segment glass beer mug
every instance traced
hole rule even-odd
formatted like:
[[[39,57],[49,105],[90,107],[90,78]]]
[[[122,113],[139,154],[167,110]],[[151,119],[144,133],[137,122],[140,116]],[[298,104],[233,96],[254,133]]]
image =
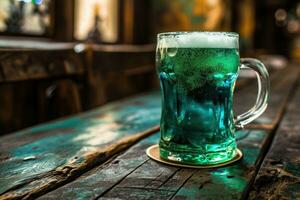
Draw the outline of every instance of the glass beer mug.
[[[210,165],[222,163],[233,159],[237,153],[237,147],[235,137],[235,131],[259,117],[265,110],[267,106],[269,85],[269,78],[268,73],[264,65],[259,60],[248,58],[240,59],[239,54],[239,36],[237,33],[221,32],[170,32],[158,34],[156,57],[157,72],[159,77],[162,96],[161,135],[159,145],[160,157],[167,160],[194,165]],[[240,69],[249,68],[256,72],[258,79],[258,95],[256,103],[249,111],[234,118],[232,107],[233,95],[235,83]]]

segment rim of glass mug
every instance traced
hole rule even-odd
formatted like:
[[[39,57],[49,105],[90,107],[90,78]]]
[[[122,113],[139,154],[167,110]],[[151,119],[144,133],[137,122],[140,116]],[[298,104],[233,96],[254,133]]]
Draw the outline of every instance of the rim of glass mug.
[[[163,36],[168,36],[182,34],[205,34],[220,35],[232,37],[239,37],[239,34],[235,32],[229,32],[223,31],[225,32],[219,31],[172,31],[170,32],[162,32],[157,34],[158,37]]]
[[[177,32],[167,32],[159,33],[157,36],[158,43],[159,45],[157,46],[164,48],[176,48],[180,47],[193,48],[232,48],[239,49],[239,34],[234,32],[219,32],[197,31],[186,32],[182,31],[179,31]]]

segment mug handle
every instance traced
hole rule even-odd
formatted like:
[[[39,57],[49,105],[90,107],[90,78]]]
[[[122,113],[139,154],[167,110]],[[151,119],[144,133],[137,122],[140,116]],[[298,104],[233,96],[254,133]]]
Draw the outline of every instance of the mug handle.
[[[246,125],[248,124],[260,116],[266,109],[267,108],[269,95],[270,87],[269,75],[267,70],[263,63],[256,59],[250,58],[242,58],[241,61],[241,65],[240,70],[247,69],[251,69],[255,71],[256,73],[258,84],[258,92],[257,99],[255,104],[251,109],[244,113],[236,117],[235,122],[235,124],[236,128],[241,129]]]

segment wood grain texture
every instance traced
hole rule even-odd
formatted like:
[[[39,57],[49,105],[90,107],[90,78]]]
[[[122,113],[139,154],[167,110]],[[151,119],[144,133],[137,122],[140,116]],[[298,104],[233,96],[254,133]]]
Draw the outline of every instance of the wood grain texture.
[[[73,180],[80,175],[98,164],[103,162],[119,151],[128,147],[141,138],[151,133],[158,128],[161,107],[160,98],[158,93],[153,93],[143,97],[140,97],[106,106],[82,115],[64,120],[22,131],[12,135],[0,138],[1,142],[0,147],[0,173],[1,177],[0,186],[0,199],[36,197],[63,185],[64,184]],[[261,138],[245,147],[249,149],[248,153],[245,160],[254,158],[249,165],[242,164],[238,169],[232,168],[232,172],[237,171],[241,168],[247,172],[242,171],[237,180],[233,179],[233,181],[245,180],[244,189],[251,179],[259,156],[263,149],[261,145],[265,146],[265,139],[270,131],[278,123],[297,77],[294,75],[299,72],[294,68],[290,69],[285,69],[292,75],[287,78],[281,74],[274,76],[273,90],[270,101],[272,104],[268,110],[267,120],[262,120],[258,122],[256,127],[264,128],[268,125],[265,131],[257,131],[244,138]],[[247,102],[253,94],[249,93],[255,90],[256,86],[250,85],[238,92],[241,97],[241,102],[237,104],[240,109],[245,108]],[[168,168],[155,177],[157,181],[154,185],[160,185],[161,177],[165,178],[164,173],[168,174],[167,177],[176,177],[178,173],[182,173],[188,177],[192,175],[174,168]],[[154,194],[156,189],[148,188],[148,194]],[[159,167],[155,166],[156,167],[153,173],[157,171]],[[241,191],[238,191],[238,195],[243,195]],[[246,139],[239,143],[242,145]],[[121,190],[126,190],[126,186]],[[241,175],[245,174],[246,178]]]
[[[145,153],[147,147],[158,142],[159,134],[154,135],[143,140],[129,149],[124,153],[112,160],[85,174],[76,180],[60,188],[40,197],[40,199],[55,199],[59,198],[68,199],[110,199],[114,198],[127,199],[169,199],[173,197],[176,199],[203,199],[213,199],[215,196],[220,198],[220,194],[212,191],[223,190],[225,196],[229,194],[230,197],[240,198],[243,194],[254,175],[255,168],[259,161],[261,153],[267,145],[269,133],[265,131],[253,130],[249,130],[237,132],[237,137],[242,138],[239,142],[239,148],[243,151],[245,156],[242,161],[229,166],[211,170],[179,168],[162,164],[149,159]]]
[[[273,72],[271,75],[270,81],[271,83],[270,93],[268,107],[262,116],[261,116],[253,122],[246,126],[247,128],[262,129],[267,129],[271,130],[275,128],[283,114],[287,104],[290,96],[293,92],[295,85],[296,85],[299,73],[299,66],[292,65],[287,68]],[[248,109],[253,106],[256,100],[257,88],[256,84],[256,80],[252,79],[254,80],[246,87],[236,93],[234,97],[234,109],[236,116],[244,112]]]
[[[299,103],[300,95],[300,84],[298,81],[298,88],[296,93],[288,107],[287,111],[277,131],[272,145],[260,169],[250,194],[249,199],[300,199],[300,141],[299,137],[300,129],[300,101]]]
[[[146,140],[135,146],[126,153],[105,165],[86,174],[75,181],[60,188],[41,197],[43,199],[54,199],[58,197],[62,197],[66,199],[78,198],[91,199],[97,198],[104,199],[116,198],[129,199],[167,199],[171,198],[178,199],[212,199],[217,198],[240,199],[246,196],[249,187],[255,176],[257,168],[270,141],[272,130],[279,121],[279,117],[282,115],[290,94],[296,81],[298,71],[293,69],[289,69],[276,73],[272,78],[273,85],[272,90],[273,92],[270,100],[271,104],[269,108],[268,119],[275,121],[264,131],[250,131],[253,133],[242,132],[238,133],[238,137],[244,138],[239,142],[239,147],[243,149],[245,156],[242,162],[228,167],[212,170],[179,169],[175,167],[162,165],[148,159],[144,153],[146,146],[151,144],[152,139]],[[251,85],[238,92],[238,95],[243,94],[239,108],[244,108],[242,105],[249,97],[256,87],[255,85]],[[292,75],[286,78],[280,76],[286,75],[292,71]],[[214,192],[223,190],[222,194]],[[264,125],[261,121],[257,125]]]
[[[157,130],[160,117],[160,96],[156,93],[139,97],[108,105],[96,110],[74,117],[66,119],[24,130],[14,134],[0,138],[1,142],[0,147],[0,195],[0,199],[6,199],[32,197],[56,187],[74,178],[87,170],[111,157],[115,153],[124,149],[143,137]]]
[[[238,143],[240,149],[243,151],[244,155],[243,160],[240,162],[227,167],[211,170],[199,170],[190,177],[187,181],[172,197],[172,199],[240,199],[244,199],[247,193],[249,186],[255,177],[257,168],[261,162],[262,156],[266,150],[266,148],[270,142],[270,132],[266,130],[252,130],[247,136]]]
[[[145,149],[152,144],[157,143],[159,135],[156,134],[143,140],[137,144],[130,148],[124,153],[120,155],[114,159],[108,161],[104,164],[84,174],[79,178],[72,182],[60,188],[41,197],[41,199],[54,199],[60,197],[66,199],[94,199],[99,195],[103,193],[120,181],[129,174],[148,160],[148,158],[145,153]]]

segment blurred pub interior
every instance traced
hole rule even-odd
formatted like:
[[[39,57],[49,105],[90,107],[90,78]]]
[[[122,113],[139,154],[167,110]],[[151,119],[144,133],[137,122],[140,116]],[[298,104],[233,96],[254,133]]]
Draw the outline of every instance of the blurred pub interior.
[[[157,32],[174,31],[232,31],[240,33],[240,48],[242,56],[254,56],[262,59],[270,70],[284,67],[289,61],[300,62],[300,0],[185,0],[30,0],[0,0],[0,136],[33,125],[82,112],[113,101],[159,88],[155,70],[155,48],[156,36]]]

